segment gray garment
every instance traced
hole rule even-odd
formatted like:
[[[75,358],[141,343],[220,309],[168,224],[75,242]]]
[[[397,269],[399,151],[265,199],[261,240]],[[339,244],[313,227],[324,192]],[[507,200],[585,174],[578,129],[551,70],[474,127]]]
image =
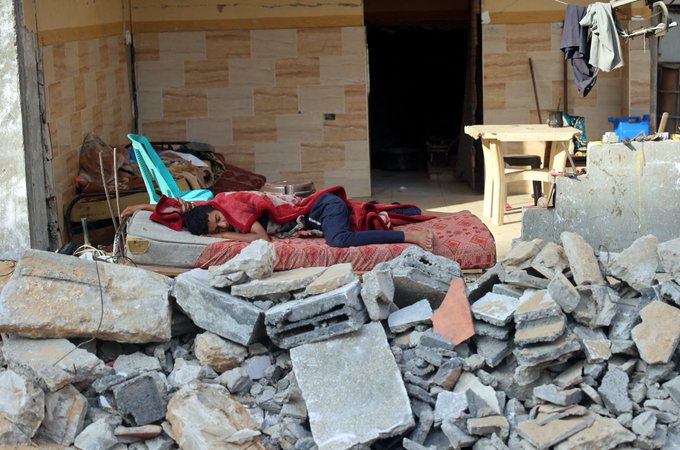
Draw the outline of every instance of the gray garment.
[[[589,5],[583,18],[580,22],[580,26],[586,26],[590,28],[591,36],[590,57],[589,64],[603,71],[609,71],[623,66],[622,52],[618,34],[619,28],[612,14],[612,10],[610,4],[606,3],[594,3]]]

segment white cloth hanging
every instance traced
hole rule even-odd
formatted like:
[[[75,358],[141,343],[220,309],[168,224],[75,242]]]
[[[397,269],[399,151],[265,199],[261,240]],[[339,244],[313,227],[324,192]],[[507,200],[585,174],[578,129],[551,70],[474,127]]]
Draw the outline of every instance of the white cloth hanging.
[[[589,4],[585,15],[580,22],[581,26],[589,27],[591,34],[591,40],[589,64],[594,67],[607,72],[623,66],[622,50],[619,40],[619,28],[613,16],[611,5],[607,3],[598,3]]]

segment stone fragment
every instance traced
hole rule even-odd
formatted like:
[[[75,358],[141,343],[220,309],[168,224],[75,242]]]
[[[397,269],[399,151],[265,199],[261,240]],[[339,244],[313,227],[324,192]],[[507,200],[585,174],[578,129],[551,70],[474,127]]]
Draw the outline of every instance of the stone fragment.
[[[439,333],[432,330],[428,330],[421,334],[419,339],[418,344],[425,347],[450,351],[454,351],[454,345],[449,338]]]
[[[244,361],[248,354],[247,349],[240,345],[226,340],[210,332],[206,332],[197,335],[194,342],[194,353],[201,364],[209,366],[218,373],[237,367]]]
[[[560,245],[552,242],[547,242],[531,262],[531,267],[545,277],[550,280],[554,279],[557,275],[562,273],[568,266],[568,262],[563,249]]]
[[[215,378],[217,375],[210,367],[206,366],[195,360],[186,360],[179,356],[175,361],[173,369],[167,378],[169,384],[175,388],[179,388],[191,381],[196,379]]]
[[[449,338],[454,345],[458,345],[474,335],[472,320],[469,303],[465,290],[465,282],[460,278],[454,276],[451,280],[448,290],[441,304],[434,312],[432,316],[433,330]]]
[[[113,433],[113,427],[106,418],[101,418],[86,427],[76,438],[74,442],[75,447],[79,449],[87,449],[98,450],[111,449],[119,442]]]
[[[438,426],[447,421],[451,422],[461,418],[468,407],[467,397],[465,392],[457,392],[443,391],[438,394],[436,401],[434,412],[434,425]]]
[[[520,299],[520,302],[514,312],[514,319],[516,323],[519,323],[553,317],[558,317],[562,315],[561,308],[548,294],[546,290],[541,290]]]
[[[619,369],[615,368],[610,368],[603,378],[597,391],[600,394],[605,405],[611,412],[617,415],[633,411],[633,404],[628,395],[628,386],[629,378],[627,374]]]
[[[265,312],[265,321],[267,333],[273,342],[281,348],[288,348],[305,343],[315,342],[355,331],[359,329],[369,319],[363,303],[360,298],[360,286],[358,280],[336,290],[315,296],[283,303],[275,306]]]
[[[209,267],[209,273],[210,285],[217,288],[227,287],[247,280],[268,278],[273,273],[276,254],[273,243],[266,241],[262,239],[258,239],[242,249],[240,253],[222,265]]]
[[[11,370],[1,370],[0,375],[0,432],[0,443],[7,444],[15,444],[30,443],[30,439],[34,436],[44,418],[45,398],[43,391],[28,380]]]
[[[157,358],[145,354],[141,352],[136,352],[131,354],[121,354],[115,361],[113,367],[117,373],[132,374],[147,371],[161,371],[162,369],[160,363]]]
[[[556,273],[548,285],[548,292],[551,298],[555,300],[565,313],[571,313],[578,306],[580,299],[580,294],[563,273]]]
[[[246,369],[242,367],[238,367],[227,371],[226,371],[219,376],[215,381],[224,386],[228,389],[230,393],[235,394],[241,393],[250,388],[252,382],[249,377]]]
[[[547,449],[563,441],[578,432],[592,425],[595,419],[592,416],[588,415],[583,417],[576,417],[557,420],[552,421],[544,425],[540,425],[537,420],[527,420],[519,423],[517,430],[520,436],[528,440],[532,445],[540,450]]]
[[[420,444],[417,442],[407,438],[403,438],[402,443],[402,447],[406,450],[437,450],[437,446],[433,446],[425,447],[424,445]]]
[[[526,346],[532,344],[546,342],[552,342],[562,336],[566,330],[566,319],[561,312],[556,316],[542,319],[526,321],[518,323],[516,332],[514,338],[514,342],[520,346]]]
[[[504,282],[503,283],[519,287],[525,289],[547,289],[549,281],[543,278],[530,275],[525,270],[515,270],[509,272],[506,270],[505,276],[500,279]]]
[[[166,418],[172,427],[172,435],[180,448],[193,449],[203,448],[208,449],[216,448],[253,449],[259,449],[263,448],[259,442],[260,433],[254,420],[245,408],[230,396],[226,389],[221,386],[212,384],[206,384],[199,381],[193,381],[184,386],[173,395],[168,405]]]
[[[680,406],[680,376],[677,376],[663,384],[663,388],[668,392],[673,400]]]
[[[470,283],[466,283],[466,291],[470,304],[474,303],[497,286],[500,282],[500,274],[504,274],[503,264],[499,262],[492,267],[484,272],[481,276]]]
[[[233,285],[231,289],[231,294],[237,296],[249,298],[285,293],[305,288],[320,276],[326,269],[326,267],[306,267],[285,271],[275,272],[270,276],[266,278],[257,280],[252,280],[242,284]]]
[[[488,323],[480,321],[474,321],[474,333],[479,336],[486,336],[491,337],[495,339],[502,340],[508,340],[511,335],[511,331],[510,327],[503,327],[492,325]]]
[[[117,410],[122,414],[131,418],[134,424],[138,425],[145,425],[160,420],[165,416],[166,408],[165,392],[161,391],[153,375],[147,372],[140,375],[118,385],[112,390],[116,404]]]
[[[512,343],[509,341],[504,341],[484,336],[480,336],[475,339],[478,354],[482,356],[489,367],[495,367],[501,363],[508,355],[512,353],[513,347]]]
[[[577,416],[585,416],[589,410],[582,406],[578,405],[559,406],[551,404],[543,404],[538,407],[538,413],[535,419],[540,425],[544,425],[554,420]]]
[[[593,419],[592,425],[574,434],[567,439],[556,446],[554,450],[605,450],[612,449],[620,445],[633,442],[636,436],[626,429],[614,419],[610,418],[606,418],[596,414],[591,414],[587,415]]]
[[[264,378],[266,373],[267,368],[271,365],[271,359],[269,355],[257,355],[252,357],[247,361],[246,366],[246,370],[248,375],[251,380],[258,380]]]
[[[303,296],[308,296],[317,295],[337,289],[358,279],[352,270],[352,265],[349,263],[342,263],[330,266],[315,280],[305,288]]]
[[[263,311],[249,302],[243,300],[220,290],[208,286],[208,270],[194,269],[175,277],[174,293],[177,303],[196,325],[204,329],[225,338],[243,345],[248,345],[258,339],[264,334],[263,319]]]
[[[509,431],[509,424],[506,418],[501,415],[496,416],[490,416],[479,418],[471,418],[467,420],[467,430],[470,435],[479,435],[483,436],[495,434],[503,438],[507,438]]]
[[[680,341],[680,310],[674,307],[659,301],[653,301],[639,312],[643,321],[630,332],[642,359],[649,364],[664,364],[668,362],[675,351]]]
[[[459,359],[455,358],[444,362],[430,380],[434,384],[440,386],[444,389],[448,390],[453,387],[459,378],[462,371],[462,363]]]
[[[510,296],[510,297],[519,298],[523,295],[524,289],[519,287],[508,284],[503,283],[499,283],[492,286],[491,292],[496,294]]]
[[[582,397],[582,393],[580,389],[575,388],[571,389],[561,389],[557,386],[553,384],[546,384],[544,385],[538,386],[533,389],[533,395],[540,400],[546,401],[556,405],[560,405],[563,406],[576,404],[580,402]]]
[[[502,261],[503,266],[508,267],[521,267],[528,266],[539,253],[545,244],[545,242],[541,239],[534,239],[530,241],[520,241],[514,244]]]
[[[37,437],[46,438],[58,444],[65,446],[69,446],[73,444],[77,435],[82,431],[87,410],[87,399],[75,388],[72,385],[68,385],[55,392],[50,392],[45,395],[45,416],[37,432]]]
[[[389,316],[390,310],[394,304],[393,302],[395,289],[390,268],[382,269],[374,269],[363,274],[362,278],[363,282],[361,290],[361,297],[365,305],[370,318],[373,321],[384,320]]]
[[[390,329],[393,333],[400,333],[421,324],[428,324],[431,322],[432,314],[432,309],[428,300],[424,299],[406,307],[399,309],[388,316],[387,322]]]
[[[680,282],[680,238],[677,238],[658,244],[657,248],[660,264],[664,271],[669,274],[678,282]]]
[[[456,425],[450,422],[442,422],[441,429],[448,440],[448,443],[452,448],[457,449],[468,447],[474,444],[478,438],[468,434]],[[436,448],[448,448],[439,444]]]
[[[565,254],[577,285],[584,285],[588,284],[599,285],[605,284],[605,282],[592,248],[582,237],[575,233],[571,232],[562,232],[560,236]]]
[[[588,363],[608,361],[611,356],[610,342],[602,330],[598,329],[591,329],[580,326],[575,326],[571,329],[576,335],[580,342]]]
[[[602,286],[590,285],[588,286],[578,286],[577,289],[581,298],[577,307],[572,312],[571,317],[580,323],[592,328],[603,326],[609,326],[618,309],[618,303],[619,297],[614,290],[607,286]]]
[[[134,427],[119,426],[114,429],[114,434],[119,441],[131,443],[140,440],[152,439],[160,435],[162,431],[162,427],[158,425],[144,425],[146,426]]]
[[[84,381],[91,381],[112,372],[112,370],[93,354],[83,349],[79,349],[69,341],[65,339],[30,339],[12,335],[5,337],[2,351],[9,367],[16,372],[33,380],[46,390],[53,392],[60,389],[68,384]]]
[[[513,314],[519,303],[519,299],[515,298],[491,293],[487,294],[471,306],[471,310],[475,318],[497,326],[504,326],[512,320]]]
[[[652,411],[644,411],[633,419],[632,426],[632,431],[638,435],[642,437],[653,438],[656,431],[657,417]]]
[[[354,333],[329,340],[299,346],[291,349],[290,354],[294,372],[309,412],[310,427],[315,441],[320,448],[334,449],[347,448],[359,444],[368,445],[377,439],[398,435],[413,427],[414,421],[409,402],[399,369],[390,350],[384,330],[379,323],[371,322]]]
[[[668,302],[672,302],[679,306],[680,306],[680,285],[674,281],[670,280],[666,280],[659,285],[659,293],[662,298],[663,299]]]
[[[453,393],[466,393],[470,390],[487,405],[494,414],[502,414],[502,409],[497,397],[496,392],[493,388],[485,385],[473,374],[469,372],[463,372],[460,377],[454,389]],[[468,396],[468,404],[470,398]]]
[[[579,361],[557,375],[554,379],[554,384],[564,389],[577,385],[583,381],[583,363]]]
[[[171,338],[171,307],[168,294],[171,283],[169,278],[155,273],[121,264],[97,263],[56,253],[28,249],[17,264],[13,275],[0,293],[0,332],[19,334],[26,337],[47,338],[96,337],[100,339],[120,342],[139,343],[166,341]]]
[[[629,299],[622,299],[617,300],[617,309],[615,314],[610,323],[608,334],[608,338],[613,341],[616,340],[622,341],[627,340],[631,340],[631,332],[633,328],[640,320],[640,310],[647,304],[641,304],[640,299],[639,298]]]
[[[656,237],[652,235],[647,235],[637,239],[626,249],[621,252],[613,261],[609,267],[609,271],[612,276],[625,282],[638,291],[641,292],[651,285],[657,270],[659,263],[657,252],[658,241]]]
[[[519,364],[525,366],[532,366],[556,360],[561,357],[580,350],[580,345],[575,335],[568,331],[553,342],[546,343],[542,343],[524,347],[516,347],[513,352]]]

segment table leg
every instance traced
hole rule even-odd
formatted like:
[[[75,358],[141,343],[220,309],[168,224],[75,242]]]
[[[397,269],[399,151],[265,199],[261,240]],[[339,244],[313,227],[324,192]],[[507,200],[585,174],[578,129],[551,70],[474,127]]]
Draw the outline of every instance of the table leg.
[[[492,224],[496,226],[504,224],[505,207],[507,199],[506,198],[506,193],[505,170],[501,143],[497,141],[492,141],[491,146],[494,162],[495,160],[493,194],[492,219]]]
[[[493,168],[495,164],[493,160],[493,151],[491,148],[491,142],[487,139],[481,139],[484,159],[484,189],[483,214],[483,218],[491,218],[492,216],[493,193],[494,185],[494,170]]]

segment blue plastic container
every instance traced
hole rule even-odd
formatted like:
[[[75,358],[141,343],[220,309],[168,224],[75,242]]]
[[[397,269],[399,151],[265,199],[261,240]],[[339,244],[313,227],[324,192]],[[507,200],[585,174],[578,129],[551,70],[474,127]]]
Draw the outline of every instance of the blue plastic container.
[[[642,130],[647,136],[649,133],[649,127],[650,115],[645,115],[641,117],[636,116],[611,117],[607,120],[613,124],[613,130],[620,139],[625,138],[631,139],[638,135]]]

